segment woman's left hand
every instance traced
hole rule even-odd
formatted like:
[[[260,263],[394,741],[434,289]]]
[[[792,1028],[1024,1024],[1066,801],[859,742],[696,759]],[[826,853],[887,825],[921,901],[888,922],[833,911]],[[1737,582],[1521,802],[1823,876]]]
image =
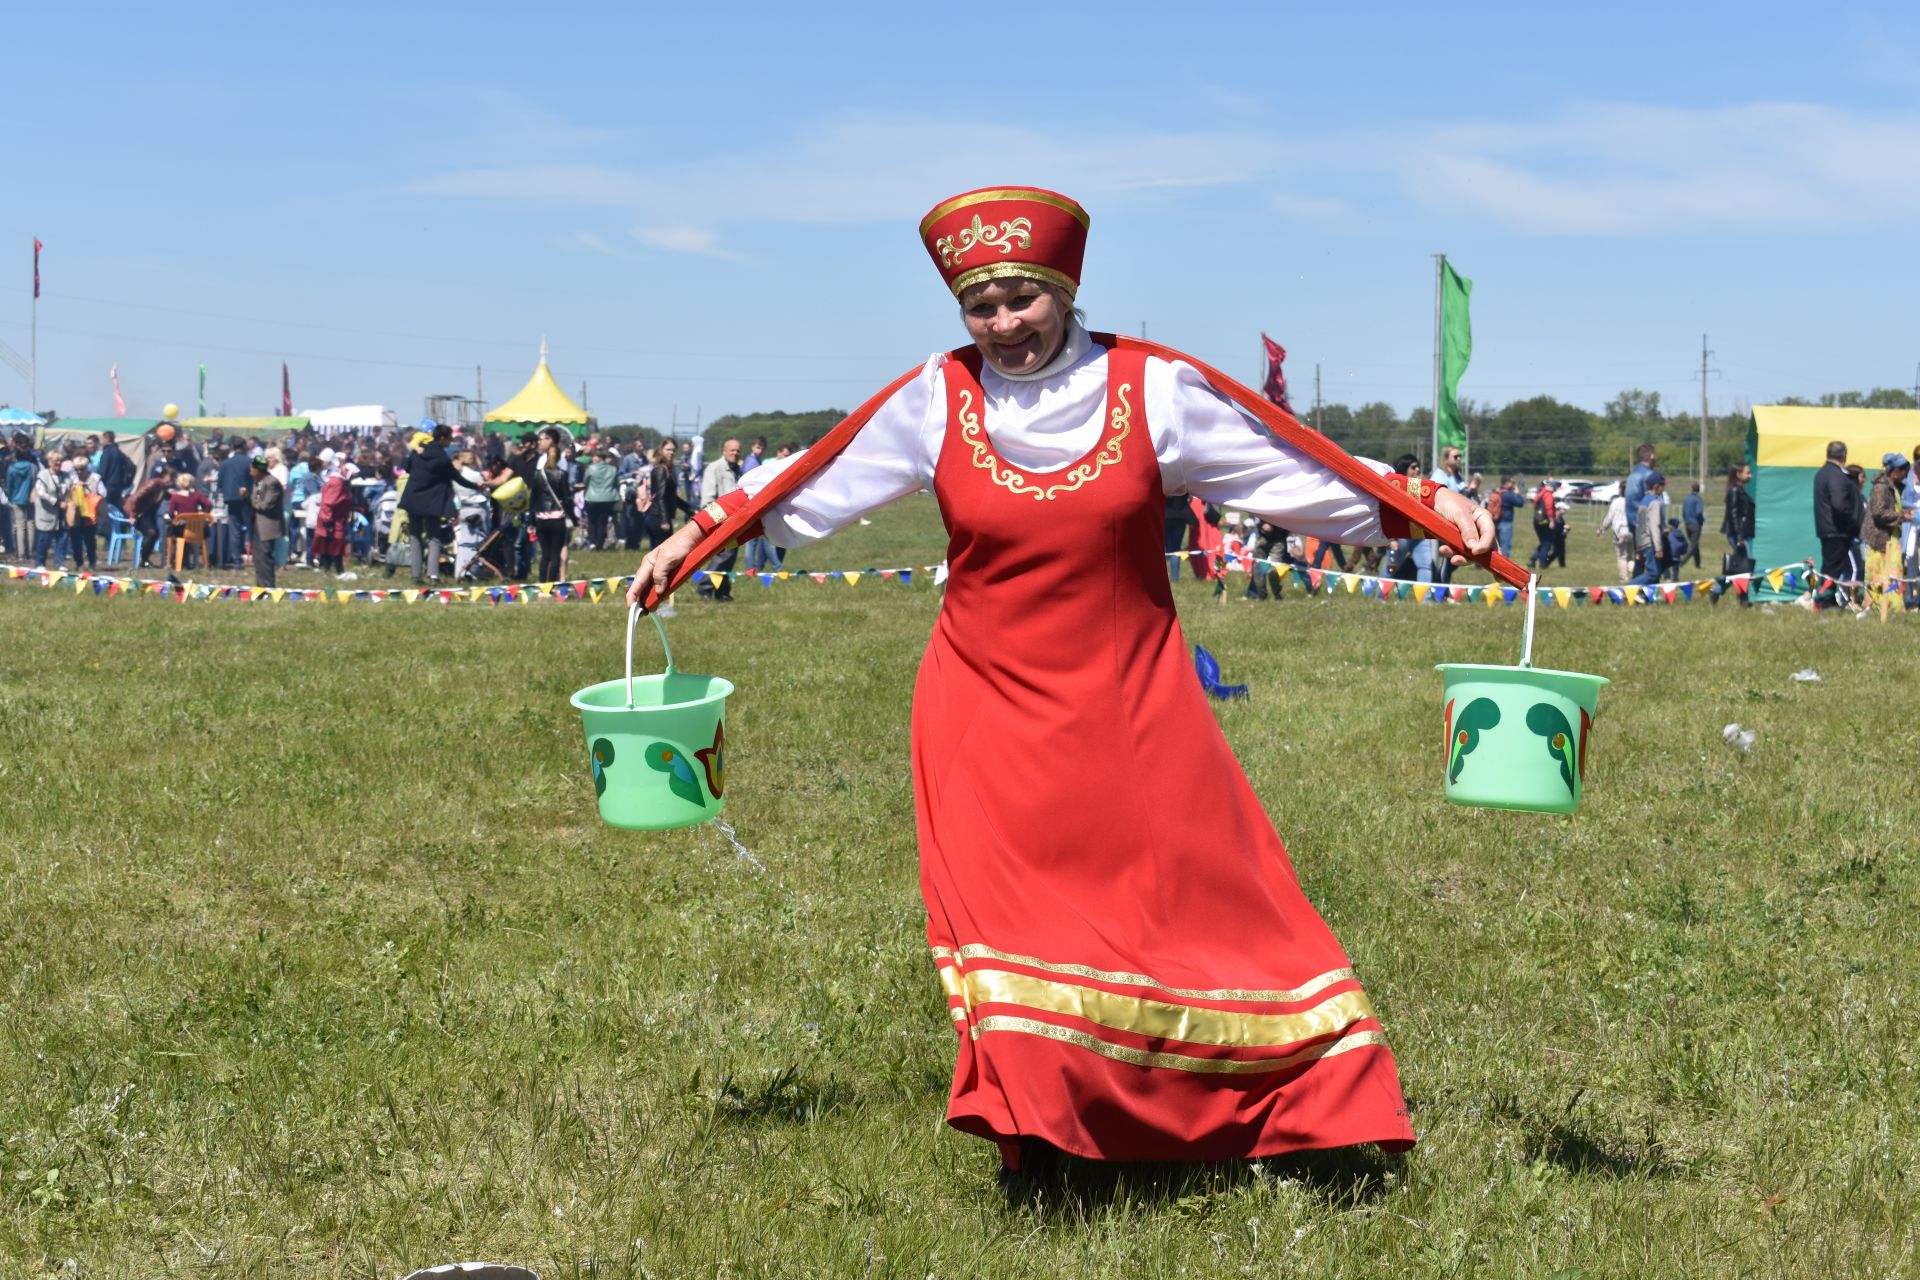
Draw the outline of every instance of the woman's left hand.
[[[1464,545],[1468,555],[1452,555],[1450,563],[1457,566],[1467,563],[1470,556],[1481,556],[1493,548],[1495,537],[1494,523],[1488,511],[1449,489],[1442,488],[1435,497],[1434,512],[1454,524],[1457,532],[1447,540],[1458,546]]]

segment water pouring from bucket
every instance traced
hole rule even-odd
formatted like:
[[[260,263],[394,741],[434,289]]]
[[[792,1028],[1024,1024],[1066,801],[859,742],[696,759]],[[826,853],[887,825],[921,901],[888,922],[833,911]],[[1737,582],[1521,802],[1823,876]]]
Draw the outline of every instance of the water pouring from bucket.
[[[1523,649],[1520,665],[1442,664],[1445,702],[1444,791],[1447,801],[1459,805],[1547,813],[1572,813],[1579,807],[1599,690],[1610,682],[1600,676],[1532,667],[1531,661],[1538,591],[1536,577],[1529,574]]]
[[[569,699],[582,718],[590,767],[602,819],[614,827],[656,831],[691,826],[716,817],[724,809],[724,703],[735,687],[722,677],[684,674],[676,670],[665,630],[657,616],[652,619],[664,650],[666,666],[664,673],[636,677],[633,673],[634,633],[642,609],[631,607],[626,631],[626,677],[584,687]]]

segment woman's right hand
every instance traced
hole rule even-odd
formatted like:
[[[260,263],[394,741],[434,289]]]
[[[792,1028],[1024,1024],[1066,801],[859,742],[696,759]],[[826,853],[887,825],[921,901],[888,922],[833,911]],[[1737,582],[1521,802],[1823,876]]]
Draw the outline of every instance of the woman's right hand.
[[[630,605],[644,604],[651,586],[664,596],[670,581],[703,536],[698,526],[690,521],[659,545],[648,551],[636,571],[626,597]]]

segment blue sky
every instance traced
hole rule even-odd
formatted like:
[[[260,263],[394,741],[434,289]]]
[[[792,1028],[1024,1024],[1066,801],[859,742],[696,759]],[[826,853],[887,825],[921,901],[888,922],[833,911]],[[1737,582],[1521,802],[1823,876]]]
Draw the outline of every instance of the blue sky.
[[[519,389],[545,336],[556,376],[608,423],[852,404],[929,352],[963,342],[955,311],[915,238],[917,216],[943,196],[992,181],[1047,185],[1081,198],[1093,221],[1081,302],[1096,326],[1150,334],[1251,379],[1262,329],[1286,345],[1298,405],[1319,361],[1328,400],[1419,406],[1430,396],[1433,252],[1446,251],[1474,284],[1475,358],[1461,393],[1496,404],[1544,392],[1594,408],[1625,386],[1696,406],[1700,334],[1716,349],[1713,411],[1796,393],[1914,383],[1920,358],[1920,6],[1775,5],[762,5],[169,6],[35,5],[7,19],[12,69],[0,244],[0,341],[27,351],[30,238],[44,239],[39,403],[75,417],[111,413],[107,368],[117,361],[133,414],[193,400],[196,365],[208,364],[210,411],[269,412],[287,359],[298,408],[382,401],[412,418],[432,391],[472,393],[478,364],[494,402]],[[0,401],[25,404],[27,383],[0,364]]]

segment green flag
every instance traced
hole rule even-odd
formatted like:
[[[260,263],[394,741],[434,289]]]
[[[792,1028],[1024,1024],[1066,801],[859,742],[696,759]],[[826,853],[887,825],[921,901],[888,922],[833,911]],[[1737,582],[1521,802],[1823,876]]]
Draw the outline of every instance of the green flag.
[[[1465,448],[1466,434],[1457,403],[1457,386],[1471,359],[1472,347],[1469,308],[1472,281],[1458,274],[1451,262],[1443,262],[1442,297],[1442,379],[1437,414],[1437,434],[1440,447]]]
[[[199,367],[199,417],[206,417],[205,389],[206,385],[206,366],[202,363]]]

